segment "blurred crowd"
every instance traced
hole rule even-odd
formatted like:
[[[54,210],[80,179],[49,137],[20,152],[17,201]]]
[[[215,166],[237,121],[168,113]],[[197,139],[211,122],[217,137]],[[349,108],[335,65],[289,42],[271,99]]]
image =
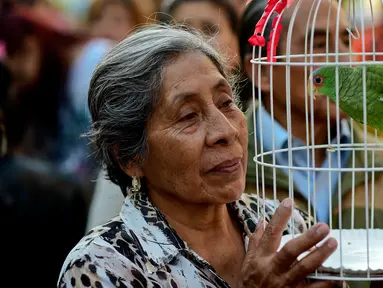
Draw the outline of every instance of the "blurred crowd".
[[[101,168],[95,161],[87,138],[82,136],[89,129],[90,117],[87,105],[88,86],[94,69],[108,51],[117,43],[143,24],[147,25],[156,21],[180,21],[199,29],[210,37],[215,36],[216,47],[223,47],[222,52],[228,57],[230,69],[239,69],[237,30],[238,20],[246,0],[220,1],[195,1],[198,5],[184,1],[136,0],[51,0],[2,0],[0,8],[0,129],[1,133],[0,154],[0,209],[2,232],[1,242],[5,251],[2,258],[7,264],[3,274],[16,283],[11,287],[24,287],[29,284],[45,287],[54,287],[62,264],[69,251],[86,232],[87,215],[97,177]],[[39,272],[44,267],[43,277]]]
[[[40,287],[54,287],[63,261],[70,250],[85,233],[90,205],[101,169],[92,154],[92,148],[84,134],[89,129],[90,117],[87,105],[88,86],[94,69],[111,48],[141,25],[159,21],[182,23],[200,30],[227,59],[228,69],[239,72],[240,97],[243,109],[247,108],[252,95],[249,85],[245,80],[246,70],[241,60],[240,41],[246,41],[254,26],[244,28],[248,31],[241,36],[239,25],[247,0],[163,0],[0,0],[0,166],[0,220],[2,233],[0,240],[5,251],[1,260],[8,262],[4,275],[15,282],[9,287],[25,287],[30,284]],[[44,273],[36,271],[44,267]]]

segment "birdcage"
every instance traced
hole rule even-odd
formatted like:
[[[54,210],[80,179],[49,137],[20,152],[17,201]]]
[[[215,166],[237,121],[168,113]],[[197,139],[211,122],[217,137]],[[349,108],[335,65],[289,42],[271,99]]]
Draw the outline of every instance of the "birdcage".
[[[377,31],[382,1],[332,0],[269,0],[249,42],[254,46],[252,58],[253,90],[253,115],[254,159],[256,170],[256,191],[260,198],[283,199],[285,194],[300,204],[314,221],[327,222],[331,229],[330,236],[338,239],[338,248],[311,277],[321,279],[364,281],[383,280],[383,209],[383,160],[383,124],[383,90],[371,92],[376,87],[383,88],[383,74],[379,75],[382,52],[376,44],[381,40]],[[281,247],[292,238],[300,236],[292,230],[291,235],[283,237]],[[375,115],[381,115],[381,124]]]

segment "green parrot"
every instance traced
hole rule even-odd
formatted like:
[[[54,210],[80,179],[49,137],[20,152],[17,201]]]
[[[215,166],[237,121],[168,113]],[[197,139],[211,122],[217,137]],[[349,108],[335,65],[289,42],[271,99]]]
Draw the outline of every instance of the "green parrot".
[[[363,66],[351,67],[339,66],[338,70],[339,80],[339,107],[347,114],[356,121],[363,124]],[[383,132],[383,65],[366,65],[366,93],[367,125]],[[336,103],[336,92],[335,85],[336,66],[325,66],[315,70],[310,76],[309,80],[315,97],[320,96],[327,96]]]

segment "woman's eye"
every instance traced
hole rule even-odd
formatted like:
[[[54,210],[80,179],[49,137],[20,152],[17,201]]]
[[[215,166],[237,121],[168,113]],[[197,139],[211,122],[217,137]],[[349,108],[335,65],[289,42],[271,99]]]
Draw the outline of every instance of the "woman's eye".
[[[234,103],[235,102],[231,99],[226,101],[221,105],[226,108],[231,107]]]
[[[198,114],[196,113],[191,113],[187,114],[184,116],[179,117],[181,118],[180,121],[186,121],[191,120],[198,116]]]

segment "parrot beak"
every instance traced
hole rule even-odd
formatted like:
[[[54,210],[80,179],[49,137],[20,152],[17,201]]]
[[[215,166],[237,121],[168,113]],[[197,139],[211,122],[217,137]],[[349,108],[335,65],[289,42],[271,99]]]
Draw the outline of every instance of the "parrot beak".
[[[318,89],[314,87],[313,90],[313,96],[314,100],[316,100],[316,96],[317,97],[325,96],[325,95],[318,91]]]
[[[314,100],[316,100],[316,96],[319,96],[319,93],[317,89],[313,84],[312,86],[311,76],[308,83],[308,91],[309,95],[312,95]]]
[[[318,92],[316,88],[313,88],[313,99],[316,100],[316,97]]]

